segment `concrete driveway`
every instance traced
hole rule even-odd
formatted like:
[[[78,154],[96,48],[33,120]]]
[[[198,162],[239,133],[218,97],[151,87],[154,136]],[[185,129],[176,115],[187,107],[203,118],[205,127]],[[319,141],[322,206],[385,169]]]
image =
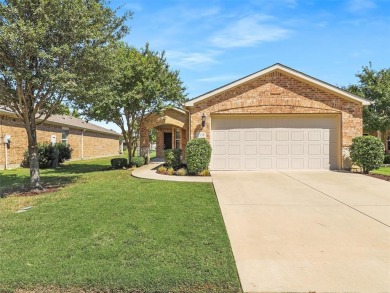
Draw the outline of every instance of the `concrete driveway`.
[[[325,171],[247,172],[228,172],[212,172],[213,181],[231,243],[240,278],[244,292],[390,292],[390,183],[385,181],[358,174]]]

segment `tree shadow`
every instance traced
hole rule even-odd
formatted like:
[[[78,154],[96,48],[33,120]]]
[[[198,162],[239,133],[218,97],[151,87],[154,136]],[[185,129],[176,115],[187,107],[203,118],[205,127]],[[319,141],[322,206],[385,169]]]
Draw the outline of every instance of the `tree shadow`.
[[[41,169],[41,181],[43,188],[47,189],[50,188],[59,188],[76,182],[85,174],[112,170],[110,166],[106,165],[92,164],[83,164],[78,163],[74,164],[66,164],[54,169]],[[0,180],[0,198],[6,197],[14,193],[21,193],[30,191],[30,178],[27,171],[23,174],[2,172]]]

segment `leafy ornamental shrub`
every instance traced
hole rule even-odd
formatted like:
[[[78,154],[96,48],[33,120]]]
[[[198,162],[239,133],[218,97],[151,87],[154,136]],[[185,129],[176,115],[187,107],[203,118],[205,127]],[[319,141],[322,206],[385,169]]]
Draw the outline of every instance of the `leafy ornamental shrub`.
[[[125,158],[114,158],[112,159],[111,160],[111,165],[113,169],[119,169],[126,168],[127,166],[127,159]]]
[[[168,168],[172,167],[175,171],[176,170],[181,167],[181,156],[182,150],[180,149],[168,149],[164,151],[164,156],[165,164]]]
[[[145,158],[143,157],[134,157],[132,158],[130,163],[131,167],[140,167],[144,165],[145,165]]]
[[[45,143],[43,144],[38,144],[38,148],[39,168],[48,168],[53,167],[53,164],[56,158],[56,153],[58,150],[58,163],[62,163],[66,160],[71,159],[71,155],[73,150],[70,146],[62,143],[58,143],[54,144]],[[27,149],[24,154],[24,159],[22,163],[22,167],[30,167],[29,153]]]
[[[188,173],[186,168],[181,168],[177,170],[176,173],[177,176],[186,176],[187,174]]]
[[[384,158],[384,162],[382,163],[386,164],[390,164],[390,154],[385,154]]]
[[[350,148],[350,156],[353,163],[354,163],[363,169],[363,173],[367,174],[370,171],[379,168],[382,164],[384,160],[384,146],[380,139],[372,136],[360,136],[362,137],[357,137],[352,140],[352,144]]]
[[[186,151],[187,167],[189,173],[193,174],[197,174],[206,169],[208,169],[211,157],[211,153],[212,149],[209,142],[205,139],[197,138],[198,139],[193,139],[188,142],[186,147]]]
[[[161,166],[157,169],[157,173],[160,174],[166,174],[167,170],[167,168],[163,166]]]

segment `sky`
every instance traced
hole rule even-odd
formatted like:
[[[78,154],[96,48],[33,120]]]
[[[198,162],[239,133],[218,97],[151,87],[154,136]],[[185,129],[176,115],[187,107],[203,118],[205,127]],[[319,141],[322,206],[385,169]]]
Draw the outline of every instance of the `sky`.
[[[180,77],[186,87],[187,98],[192,98],[277,63],[282,64],[334,85],[341,86],[357,83],[356,73],[371,62],[374,69],[390,68],[390,0],[309,0],[305,1],[295,0],[196,0],[140,0],[134,1],[112,0],[109,4],[112,9],[117,9],[118,16],[130,10],[134,15],[126,22],[131,31],[123,40],[130,45],[139,48],[144,47],[147,41],[153,51],[165,51],[167,60],[173,70],[180,70]],[[120,131],[114,124],[102,122],[98,125]]]

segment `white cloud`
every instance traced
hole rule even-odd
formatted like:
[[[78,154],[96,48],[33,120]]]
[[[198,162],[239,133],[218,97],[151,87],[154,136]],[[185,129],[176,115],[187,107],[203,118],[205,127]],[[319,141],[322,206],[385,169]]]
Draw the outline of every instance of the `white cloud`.
[[[216,51],[198,52],[192,52],[170,51],[166,51],[166,55],[168,60],[173,64],[185,68],[194,69],[198,67],[205,66],[216,63],[215,57],[220,53]]]
[[[363,12],[369,9],[372,9],[376,7],[376,5],[374,1],[370,0],[350,0],[348,3],[348,10],[350,10],[352,12]]]
[[[216,46],[221,48],[242,47],[250,47],[265,42],[275,41],[286,38],[290,32],[290,31],[278,25],[271,23],[272,17],[264,15],[250,15],[242,18],[235,22],[234,22],[224,29],[216,33],[216,35],[211,39],[211,43]]]

